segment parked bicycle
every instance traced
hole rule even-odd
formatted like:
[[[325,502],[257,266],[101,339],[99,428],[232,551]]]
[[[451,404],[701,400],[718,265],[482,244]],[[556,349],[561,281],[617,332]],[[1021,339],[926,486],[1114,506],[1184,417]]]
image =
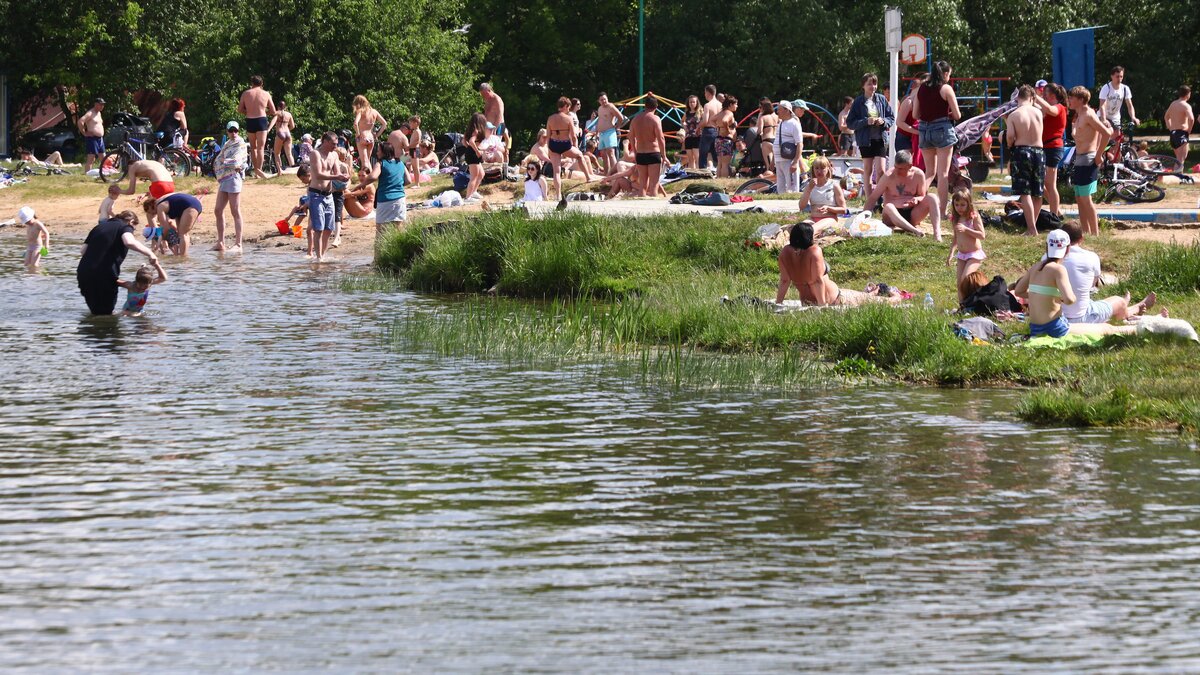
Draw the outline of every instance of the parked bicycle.
[[[190,175],[192,167],[190,158],[186,152],[178,148],[170,147],[163,149],[158,146],[157,141],[152,135],[140,134],[136,135],[126,131],[120,145],[115,149],[105,154],[99,166],[99,178],[105,182],[119,182],[127,176],[129,165],[136,161],[151,159],[161,162],[175,177]]]
[[[1139,156],[1138,148],[1132,137],[1134,126],[1128,123],[1115,130],[1109,153],[1109,160],[1117,160],[1128,169],[1156,178],[1160,176],[1181,173],[1182,165],[1177,158],[1172,155],[1150,154]]]

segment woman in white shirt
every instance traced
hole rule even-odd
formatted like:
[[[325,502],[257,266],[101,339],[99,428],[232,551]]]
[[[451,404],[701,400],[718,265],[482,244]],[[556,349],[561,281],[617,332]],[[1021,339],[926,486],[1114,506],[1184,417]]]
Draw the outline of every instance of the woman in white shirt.
[[[780,195],[799,192],[799,182],[803,137],[800,125],[793,112],[792,102],[783,99],[778,105],[779,126],[776,132],[773,148],[777,191]],[[786,144],[794,146],[789,158],[784,157]]]
[[[812,178],[807,184],[799,200],[799,208],[802,210],[806,208],[810,209],[815,228],[837,224],[836,219],[845,212],[846,202],[844,194],[838,181],[834,180],[832,166],[826,157],[818,157],[813,162],[811,168]]]

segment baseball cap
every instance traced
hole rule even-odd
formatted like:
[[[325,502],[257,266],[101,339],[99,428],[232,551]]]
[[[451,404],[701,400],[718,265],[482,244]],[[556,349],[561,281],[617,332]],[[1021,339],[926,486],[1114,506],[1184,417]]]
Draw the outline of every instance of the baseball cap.
[[[226,126],[226,130],[240,130],[240,127],[237,121],[229,121]]]
[[[1049,83],[1044,79],[1040,79],[1035,83],[1035,88],[1044,88]]]
[[[1064,230],[1056,229],[1049,232],[1047,236],[1047,257],[1051,259],[1060,259],[1064,257],[1070,244],[1070,239],[1068,234]]]
[[[35,213],[33,209],[27,205],[18,210],[16,217],[17,221],[22,225],[26,224],[35,217]]]
[[[107,102],[102,98],[98,97],[94,99],[94,104],[104,104]]]
[[[786,109],[790,111],[793,109],[793,105],[791,101],[786,100],[782,100],[777,104],[779,108]]]
[[[486,122],[486,128],[491,129],[495,129],[496,127],[493,123],[489,122]]]
[[[809,110],[809,107],[806,102],[802,99],[796,99],[792,101],[792,107],[805,110]]]

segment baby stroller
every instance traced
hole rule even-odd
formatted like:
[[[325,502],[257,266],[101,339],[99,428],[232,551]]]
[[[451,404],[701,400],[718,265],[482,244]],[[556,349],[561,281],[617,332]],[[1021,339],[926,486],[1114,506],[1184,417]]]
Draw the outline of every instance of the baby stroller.
[[[759,135],[755,129],[745,129],[741,136],[746,148],[734,170],[734,174],[740,176],[759,176],[767,170],[762,151],[762,145],[759,141]]]
[[[440,157],[438,168],[441,169],[460,165],[465,161],[463,155],[463,134],[454,132],[447,132],[438,137],[435,143],[435,152]]]

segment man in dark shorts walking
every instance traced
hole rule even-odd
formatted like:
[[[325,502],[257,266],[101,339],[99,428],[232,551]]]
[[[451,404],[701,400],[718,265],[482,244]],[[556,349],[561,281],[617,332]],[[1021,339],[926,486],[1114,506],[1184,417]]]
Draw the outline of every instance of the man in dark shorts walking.
[[[96,98],[92,107],[78,119],[78,128],[85,141],[86,156],[84,169],[86,173],[91,170],[93,162],[102,161],[105,153],[103,118],[101,114],[105,106],[105,100],[101,98]]]
[[[276,111],[272,97],[263,87],[263,79],[259,74],[250,77],[250,88],[242,93],[239,101],[238,112],[246,116],[245,128],[249,144],[252,173],[259,178],[266,178],[265,174],[262,170],[264,159],[267,130],[269,126],[269,119],[275,116]]]
[[[1012,194],[1019,197],[1019,203],[1025,217],[1028,235],[1037,236],[1036,223],[1041,210],[1045,164],[1045,156],[1043,146],[1043,118],[1041,110],[1033,105],[1035,91],[1028,85],[1021,85],[1017,94],[1018,107],[1008,114],[1006,139],[1011,152],[1010,173],[1012,181]]]
[[[140,222],[134,212],[126,210],[111,219],[101,222],[90,231],[81,250],[81,258],[77,268],[77,283],[91,313],[95,315],[111,315],[115,309],[118,297],[117,281],[120,276],[120,268],[130,248],[145,256],[151,264],[157,262],[157,256],[137,240],[134,227]]]
[[[656,196],[659,188],[663,158],[662,154],[666,147],[661,121],[657,114],[658,100],[652,93],[644,99],[644,111],[636,116],[631,123],[629,135],[630,146],[635,154],[636,178],[634,185],[634,196],[652,197]]]
[[[1195,116],[1189,103],[1191,89],[1187,85],[1183,85],[1178,88],[1177,99],[1168,106],[1164,121],[1169,132],[1169,141],[1181,166],[1186,164],[1190,141],[1189,134],[1195,123]]]

